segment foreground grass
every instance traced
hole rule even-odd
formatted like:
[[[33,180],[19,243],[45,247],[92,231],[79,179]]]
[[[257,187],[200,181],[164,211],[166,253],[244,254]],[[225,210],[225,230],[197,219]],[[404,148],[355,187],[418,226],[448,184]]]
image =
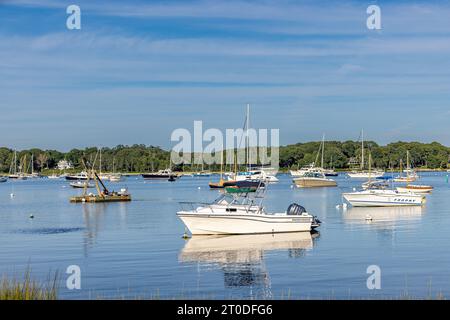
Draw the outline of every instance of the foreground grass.
[[[0,300],[56,300],[58,297],[58,273],[49,276],[48,280],[43,283],[36,281],[31,278],[31,272],[28,270],[22,280],[18,280],[15,278],[9,278],[4,275],[0,281]]]

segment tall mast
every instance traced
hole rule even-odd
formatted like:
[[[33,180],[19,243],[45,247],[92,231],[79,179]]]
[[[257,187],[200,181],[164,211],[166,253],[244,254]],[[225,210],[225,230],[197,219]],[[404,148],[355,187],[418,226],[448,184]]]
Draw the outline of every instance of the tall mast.
[[[409,150],[407,150],[407,165],[408,173],[409,175],[409,171],[411,167],[410,164],[409,153],[410,155]]]
[[[325,138],[325,134],[323,134],[322,141],[322,147],[321,162],[321,167],[323,170],[324,166],[324,146]]]
[[[364,133],[362,128],[361,133],[361,153],[362,151],[361,158],[361,170],[365,169],[364,168]]]
[[[17,172],[17,152],[15,149],[14,154],[14,173],[16,176]]]
[[[246,125],[246,140],[247,158],[247,167],[251,166],[250,165],[250,155],[249,138],[249,127],[250,121],[249,117],[250,111],[250,106],[251,105],[247,104],[247,108]]]

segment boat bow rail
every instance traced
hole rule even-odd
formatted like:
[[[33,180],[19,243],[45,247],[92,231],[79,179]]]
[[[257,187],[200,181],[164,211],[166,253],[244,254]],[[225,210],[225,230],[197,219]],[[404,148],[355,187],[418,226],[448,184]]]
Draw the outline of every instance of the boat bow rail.
[[[181,206],[181,211],[193,211],[197,212],[199,208],[209,207],[213,212],[212,204],[210,203],[201,202],[183,201],[184,202],[179,202],[180,208]]]

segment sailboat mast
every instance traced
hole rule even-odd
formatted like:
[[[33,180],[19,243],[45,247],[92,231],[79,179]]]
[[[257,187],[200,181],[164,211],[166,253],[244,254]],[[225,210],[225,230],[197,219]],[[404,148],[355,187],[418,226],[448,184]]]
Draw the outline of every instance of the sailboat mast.
[[[361,158],[361,170],[365,169],[364,168],[364,133],[362,128],[361,133],[361,153],[362,151]]]
[[[247,104],[247,108],[246,125],[246,140],[247,158],[247,167],[251,166],[250,165],[250,155],[249,138],[249,127],[250,121],[249,117],[250,111],[250,106],[251,105]]]
[[[17,173],[17,152],[15,149],[14,154],[14,175],[18,174]]]
[[[321,162],[321,167],[323,170],[324,166],[324,146],[325,138],[325,134],[323,134],[322,141],[322,147]]]

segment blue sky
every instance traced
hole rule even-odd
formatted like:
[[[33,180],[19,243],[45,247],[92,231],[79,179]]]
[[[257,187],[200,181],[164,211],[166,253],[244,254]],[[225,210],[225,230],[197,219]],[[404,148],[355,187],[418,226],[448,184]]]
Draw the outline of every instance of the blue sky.
[[[257,128],[280,128],[280,144],[320,139],[323,132],[332,140],[357,139],[363,127],[367,138],[383,144],[398,140],[439,141],[450,146],[449,120],[450,112],[450,1],[206,1],[106,1],[2,0],[0,4],[0,145],[18,148],[40,147],[66,150],[75,147],[141,143],[170,147],[170,133],[177,128],[192,128],[194,120],[203,120],[205,128],[234,128],[242,126],[246,102],[252,105],[252,125]],[[366,7],[371,4],[380,5],[382,15],[382,30],[375,31],[366,29]],[[66,29],[66,7],[70,4],[80,5],[82,14],[82,30]]]

